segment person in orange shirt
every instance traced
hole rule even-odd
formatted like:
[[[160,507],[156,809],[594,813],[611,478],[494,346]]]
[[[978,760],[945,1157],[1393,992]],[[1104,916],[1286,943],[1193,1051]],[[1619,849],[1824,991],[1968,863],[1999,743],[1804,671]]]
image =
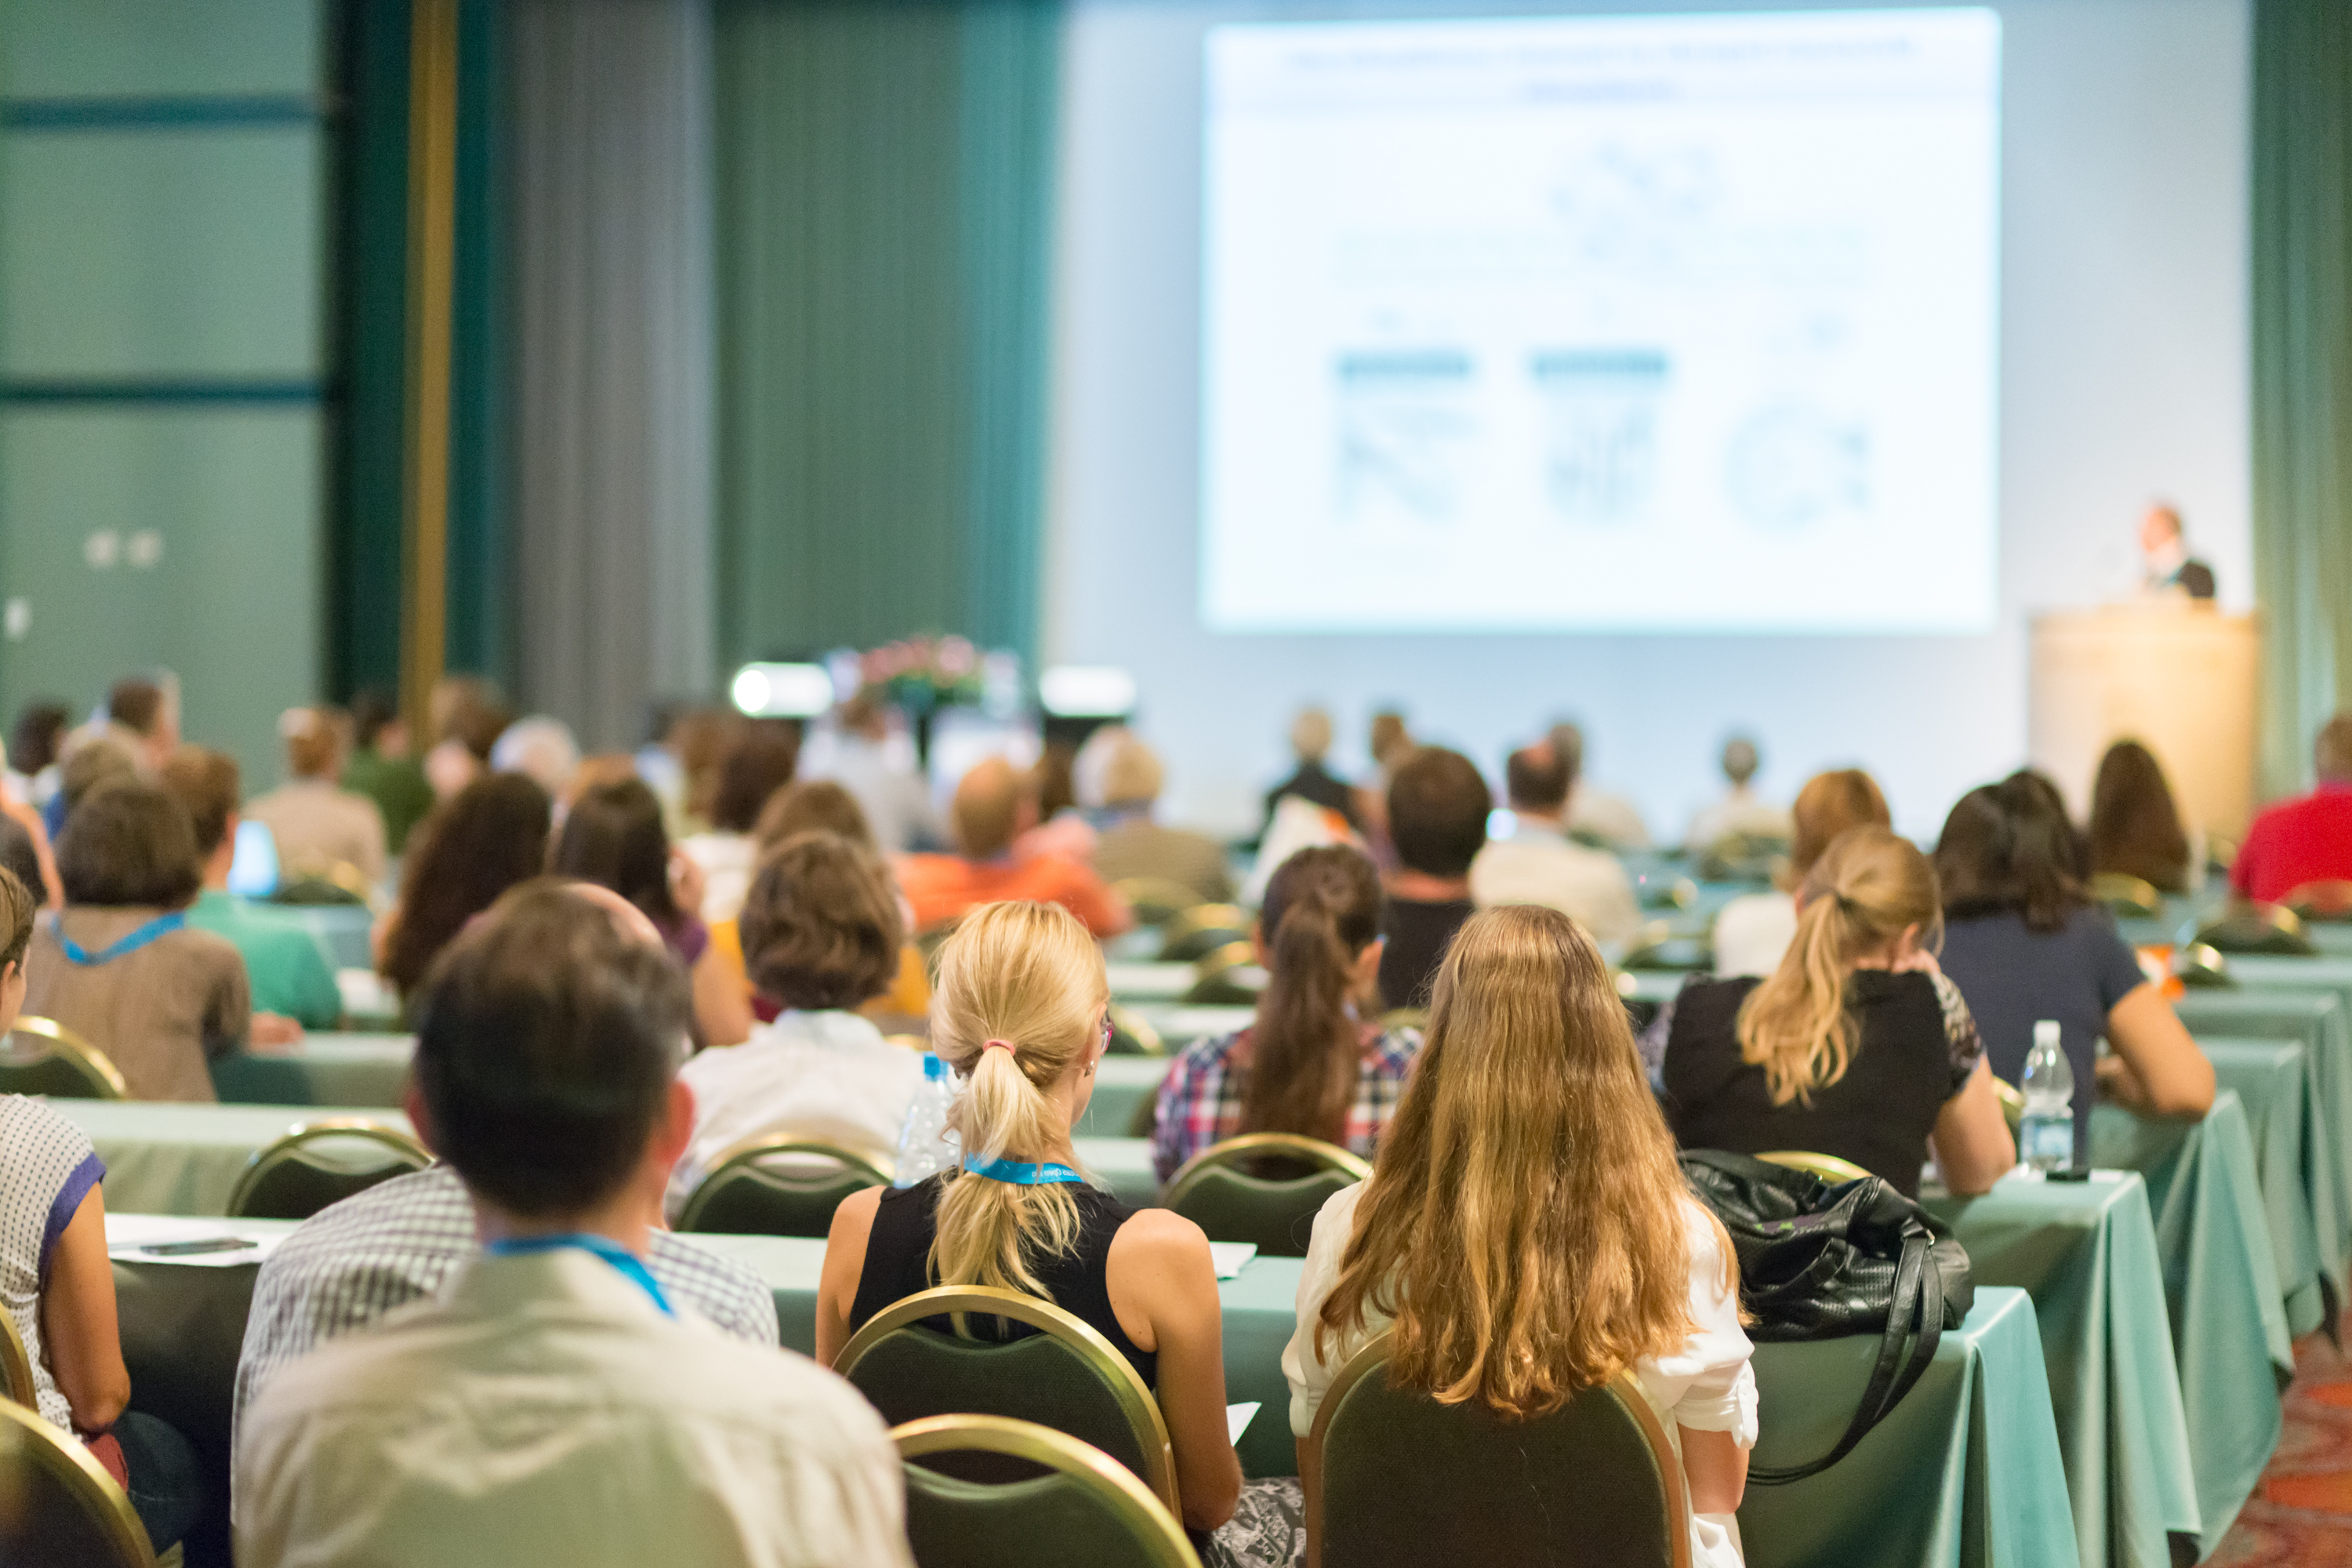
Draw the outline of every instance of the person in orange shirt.
[[[1124,900],[1088,867],[1051,852],[1020,858],[1012,853],[1014,841],[1038,821],[1038,802],[1030,780],[1002,758],[992,758],[972,768],[960,783],[951,807],[951,828],[960,854],[903,856],[898,865],[899,888],[911,904],[919,934],[950,924],[972,908],[987,903],[1025,900],[1058,904],[1076,915],[1097,940],[1118,934],[1131,927],[1134,919]]]

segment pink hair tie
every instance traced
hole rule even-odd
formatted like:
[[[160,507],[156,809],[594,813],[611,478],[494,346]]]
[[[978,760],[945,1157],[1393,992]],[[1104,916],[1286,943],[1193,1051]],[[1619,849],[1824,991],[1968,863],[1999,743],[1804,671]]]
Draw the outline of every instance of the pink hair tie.
[[[1000,1038],[992,1038],[984,1041],[983,1051],[992,1048],[1001,1048],[1011,1054],[1017,1054],[1014,1044]]]

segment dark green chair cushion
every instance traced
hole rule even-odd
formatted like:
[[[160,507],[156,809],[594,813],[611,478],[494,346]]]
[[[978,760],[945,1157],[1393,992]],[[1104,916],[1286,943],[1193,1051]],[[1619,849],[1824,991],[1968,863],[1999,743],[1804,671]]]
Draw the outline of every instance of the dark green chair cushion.
[[[51,1054],[23,1062],[0,1062],[0,1093],[72,1099],[106,1099],[91,1078],[65,1058]]]
[[[909,1463],[906,1470],[908,1535],[918,1568],[1116,1568],[1140,1559],[1139,1543],[1125,1521],[1077,1481],[1055,1472],[1011,1483],[983,1484],[927,1468],[942,1460],[982,1457],[940,1455]]]
[[[2195,932],[2194,942],[2208,945],[2226,955],[2314,956],[2320,951],[2309,938],[2292,930],[2284,930],[2252,914],[2229,914]]]
[[[1481,1405],[1446,1405],[1423,1394],[1393,1391],[1377,1368],[1347,1391],[1327,1426],[1323,1454],[1322,1563],[1325,1568],[1663,1568],[1672,1562],[1665,1483],[1635,1416],[1606,1389],[1588,1391],[1550,1415],[1523,1422],[1507,1421]]]
[[[1087,1443],[1149,1480],[1141,1442],[1109,1384],[1069,1347],[1047,1335],[1011,1325],[1022,1336],[999,1342],[955,1338],[941,1321],[936,1327],[917,1325],[890,1333],[871,1348],[845,1374],[892,1426],[931,1415],[963,1414],[996,1415],[1034,1422]],[[1035,1465],[1009,1457],[972,1450],[920,1460],[972,1480],[992,1481],[1036,1476]],[[999,1319],[970,1319],[972,1333],[992,1336],[999,1331]]]
[[[1172,1208],[1199,1226],[1212,1241],[1255,1243],[1263,1257],[1305,1257],[1315,1216],[1328,1198],[1358,1179],[1345,1171],[1327,1170],[1300,1173],[1298,1162],[1265,1163],[1251,1170],[1225,1164],[1201,1172]]]
[[[741,1165],[712,1178],[714,1185],[697,1205],[697,1213],[680,1228],[692,1232],[825,1238],[835,1212],[845,1198],[876,1184],[870,1173],[834,1165],[823,1171],[802,1175],[782,1170]]]
[[[242,1194],[232,1217],[260,1219],[304,1220],[337,1202],[420,1167],[396,1158],[364,1169],[343,1168],[298,1157],[275,1165]]]

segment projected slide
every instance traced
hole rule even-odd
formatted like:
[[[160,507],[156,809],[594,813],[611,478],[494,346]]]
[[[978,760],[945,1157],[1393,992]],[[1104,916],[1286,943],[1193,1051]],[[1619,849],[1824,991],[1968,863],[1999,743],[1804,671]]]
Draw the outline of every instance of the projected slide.
[[[1217,27],[1207,39],[1202,329],[1202,620],[1216,630],[1738,630],[1969,632],[1990,628],[1996,607],[1999,19],[1986,9]]]

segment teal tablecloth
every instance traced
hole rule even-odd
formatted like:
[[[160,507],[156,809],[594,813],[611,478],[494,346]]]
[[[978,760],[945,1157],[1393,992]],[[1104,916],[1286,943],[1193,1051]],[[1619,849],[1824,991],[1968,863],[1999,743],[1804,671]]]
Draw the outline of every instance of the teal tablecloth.
[[[1927,1205],[1950,1222],[1969,1253],[1975,1284],[2024,1289],[2033,1300],[2083,1568],[2168,1568],[2171,1535],[2198,1539],[2201,1518],[2155,1231],[2146,1185],[2135,1173],[2104,1171],[2085,1184],[2047,1183],[2015,1174],[1976,1199],[1930,1195]]]
[[[2335,1131],[2322,1118],[2320,1095],[2309,1053],[2294,1041],[2231,1040],[2209,1037],[2198,1042],[2215,1068],[2219,1088],[2236,1092],[2244,1109],[2289,1330],[2297,1338],[2327,1321],[2329,1297],[2340,1300],[2340,1276],[2323,1263],[2319,1235],[2335,1233],[2334,1192],[2326,1176],[2333,1168]]]
[[[415,1040],[410,1034],[310,1033],[297,1047],[268,1053],[239,1053],[213,1061],[210,1072],[216,1093],[223,1102],[299,1106],[327,1105],[398,1108],[402,1102]]]
[[[2342,1292],[2344,1261],[2352,1255],[2352,1002],[2329,986],[2296,987],[2273,980],[2266,964],[2257,964],[2252,972],[2266,975],[2263,987],[2188,992],[2174,1003],[2177,1013],[2194,1036],[2200,1037],[2290,1039],[2305,1045],[2318,1096],[2319,1121],[2332,1134],[2314,1154],[2326,1162],[2317,1173],[2333,1202],[2315,1204],[2315,1220],[2325,1221],[2318,1234],[2322,1263]]]

